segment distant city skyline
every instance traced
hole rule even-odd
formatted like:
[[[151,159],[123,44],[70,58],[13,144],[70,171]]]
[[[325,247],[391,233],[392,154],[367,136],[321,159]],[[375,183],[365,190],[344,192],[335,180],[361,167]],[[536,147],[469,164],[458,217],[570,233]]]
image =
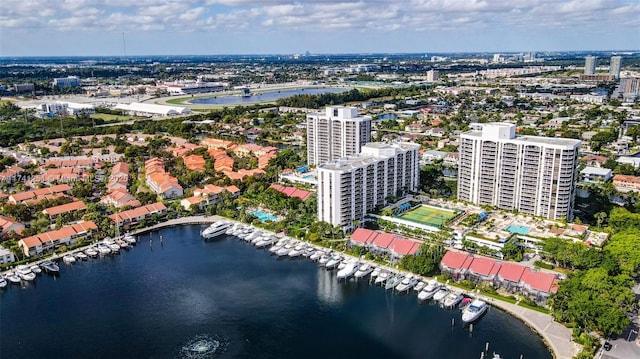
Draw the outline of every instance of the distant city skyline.
[[[640,3],[634,0],[520,0],[509,2],[493,0],[388,0],[355,1],[335,0],[290,1],[278,0],[137,0],[65,0],[5,0],[0,3],[0,57],[17,56],[114,56],[161,55],[271,54],[318,53],[409,53],[571,51],[640,50]]]

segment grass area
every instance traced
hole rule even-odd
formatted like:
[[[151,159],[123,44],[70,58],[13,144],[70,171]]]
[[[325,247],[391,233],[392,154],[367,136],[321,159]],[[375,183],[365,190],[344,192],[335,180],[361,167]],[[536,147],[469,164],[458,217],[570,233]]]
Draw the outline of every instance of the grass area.
[[[96,119],[101,119],[107,121],[126,121],[134,119],[132,116],[115,115],[111,114],[100,113],[96,113],[89,116]]]
[[[455,217],[456,213],[452,211],[423,205],[413,210],[407,212],[399,216],[400,219],[406,220],[439,228],[442,225],[447,222],[454,217]]]
[[[494,293],[492,293],[481,291],[482,294],[486,296],[506,302],[513,304],[517,303],[516,302],[516,299],[512,297],[507,297]]]
[[[518,305],[519,306],[533,310],[540,312],[544,314],[550,314],[551,312],[551,311],[543,307],[538,306],[534,306],[521,302],[519,302]]]

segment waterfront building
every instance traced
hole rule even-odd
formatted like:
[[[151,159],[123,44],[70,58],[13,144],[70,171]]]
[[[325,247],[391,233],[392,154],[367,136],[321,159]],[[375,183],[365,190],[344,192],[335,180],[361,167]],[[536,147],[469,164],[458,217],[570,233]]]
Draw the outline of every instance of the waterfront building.
[[[18,234],[20,234],[25,227],[22,223],[16,221],[11,218],[4,216],[0,215],[0,238],[4,237],[7,234],[12,231]]]
[[[318,219],[340,227],[345,231],[352,231],[356,226],[355,222],[362,222],[366,214],[378,206],[386,205],[391,197],[402,197],[408,193],[417,191],[418,187],[419,166],[418,155],[419,145],[412,143],[397,143],[389,144],[376,142],[364,145],[360,154],[346,157],[321,164],[318,168]]]
[[[55,87],[61,88],[65,88],[78,87],[80,84],[80,80],[78,77],[74,76],[69,76],[65,78],[54,78],[52,84]]]
[[[154,192],[164,198],[177,198],[183,196],[183,187],[179,184],[178,180],[165,170],[164,161],[156,157],[145,161],[145,177],[147,186]]]
[[[30,256],[53,250],[64,245],[65,246],[71,245],[76,243],[81,239],[90,235],[92,231],[97,229],[96,224],[92,221],[86,221],[63,227],[59,230],[55,230],[39,234],[21,239],[18,243],[26,256]]]
[[[370,141],[371,127],[371,117],[358,115],[356,107],[332,106],[326,108],[324,112],[311,113],[307,115],[307,159],[309,165],[318,165],[348,156],[357,155],[360,151],[362,146]]]
[[[133,225],[138,223],[146,218],[154,215],[161,216],[165,215],[167,213],[167,209],[165,205],[161,202],[157,202],[152,204],[151,204],[132,209],[125,211],[116,213],[108,216],[108,218],[119,226],[124,225]]]
[[[594,56],[586,56],[585,59],[584,74],[587,75],[591,75],[595,74],[597,58]]]
[[[578,151],[581,141],[572,139],[539,137],[535,136],[515,136],[515,125],[507,123],[491,123],[483,125],[482,130],[472,130],[461,134],[458,179],[458,199],[478,205],[486,205],[508,210],[516,210],[523,213],[558,220],[572,220],[577,177]]]
[[[15,261],[15,257],[12,251],[8,249],[7,249],[0,245],[0,265],[8,263],[11,263]]]
[[[621,65],[622,57],[620,56],[612,56],[610,60],[610,67],[609,74],[613,76],[614,79],[619,79],[620,77]]]

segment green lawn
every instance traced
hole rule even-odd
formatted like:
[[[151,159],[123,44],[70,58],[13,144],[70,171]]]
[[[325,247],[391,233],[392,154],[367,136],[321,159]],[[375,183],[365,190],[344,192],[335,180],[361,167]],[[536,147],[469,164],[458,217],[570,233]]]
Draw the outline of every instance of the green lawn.
[[[455,217],[456,213],[452,211],[428,206],[421,206],[409,211],[399,216],[399,218],[435,227],[439,227],[448,221],[452,218]]]
[[[96,113],[89,116],[96,119],[101,119],[107,121],[127,121],[133,119],[133,117],[131,116],[116,115],[110,114],[100,113]]]

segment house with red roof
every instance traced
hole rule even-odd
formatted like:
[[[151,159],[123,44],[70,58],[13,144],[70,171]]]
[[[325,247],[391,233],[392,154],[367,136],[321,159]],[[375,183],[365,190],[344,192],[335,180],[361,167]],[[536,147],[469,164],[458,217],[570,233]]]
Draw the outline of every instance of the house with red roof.
[[[444,273],[448,273],[455,279],[464,279],[474,257],[469,253],[454,251],[448,251],[443,257],[440,264],[441,271]]]
[[[305,201],[312,193],[313,192],[298,189],[294,187],[282,186],[277,184],[273,184],[268,187],[282,193],[288,197],[295,197],[299,198],[303,201]]]
[[[351,235],[348,245],[353,246],[360,246],[365,248],[371,252],[386,255],[393,261],[399,260],[406,255],[415,255],[422,242],[415,240],[402,237],[398,235],[361,228],[357,228]]]
[[[156,203],[113,214],[108,216],[110,220],[116,223],[118,226],[123,225],[128,225],[137,223],[142,220],[153,215],[162,215],[166,214],[167,210],[166,206],[161,202]]]
[[[63,227],[60,229],[47,232],[24,238],[18,241],[18,244],[22,249],[26,256],[30,256],[53,250],[64,245],[71,245],[76,243],[81,239],[90,235],[97,227],[93,221],[86,221]]]
[[[551,293],[557,292],[558,286],[558,280],[554,274],[537,271],[533,269],[527,268],[524,272],[521,280],[522,282],[521,288],[523,293],[535,299],[536,301],[543,302],[548,298]]]
[[[476,283],[486,281],[493,281],[499,270],[501,266],[501,262],[491,258],[483,257],[475,257],[468,269],[468,278]]]
[[[52,198],[44,196],[50,195],[49,196],[61,194],[61,195],[70,193],[71,189],[69,185],[65,184],[55,185],[55,186],[22,192],[17,193],[10,195],[7,201],[9,204],[26,203],[27,201],[31,201],[39,199]]]
[[[101,202],[107,205],[113,206],[117,208],[121,208],[126,206],[137,207],[142,203],[124,189],[114,189],[101,198]]]
[[[4,216],[0,215],[0,239],[6,235],[10,232],[13,231],[19,235],[25,227],[22,223],[16,221],[11,218]]]
[[[526,268],[521,265],[509,262],[504,262],[501,266],[496,277],[496,281],[498,285],[510,291],[512,291],[520,288],[522,284],[521,280]]]
[[[61,215],[78,211],[82,211],[86,210],[86,205],[82,200],[73,202],[61,205],[50,207],[43,210],[42,213],[47,215],[51,221]]]
[[[181,204],[186,210],[190,209],[192,205],[197,205],[200,209],[220,201],[222,193],[229,193],[231,197],[237,197],[240,193],[240,189],[234,185],[222,187],[211,184],[207,184],[202,188],[198,188],[194,190],[194,195],[190,197],[181,200]]]

